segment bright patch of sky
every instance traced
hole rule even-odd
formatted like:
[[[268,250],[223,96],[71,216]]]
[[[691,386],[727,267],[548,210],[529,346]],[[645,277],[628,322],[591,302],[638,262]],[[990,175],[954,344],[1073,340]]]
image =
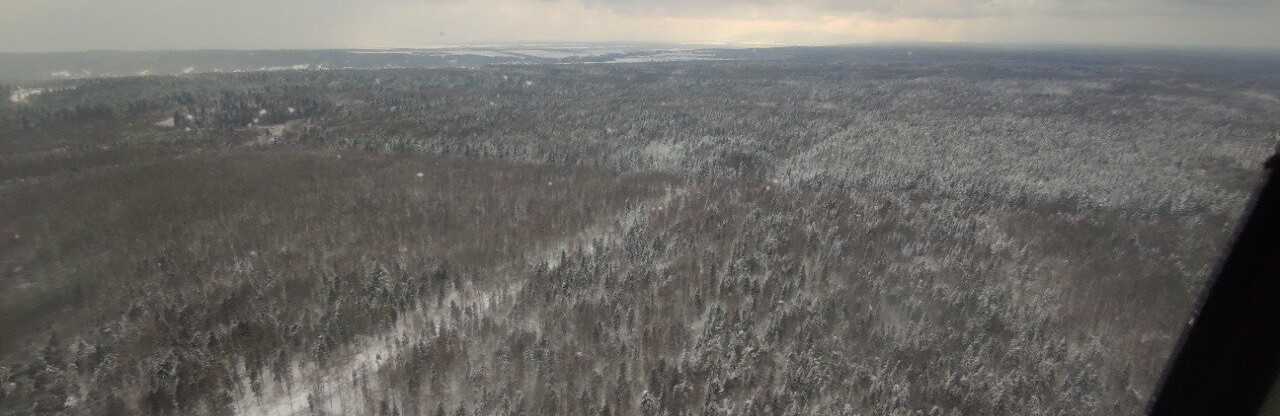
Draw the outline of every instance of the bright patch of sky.
[[[234,49],[379,48],[578,42],[644,42],[714,44],[840,44],[885,41],[902,41],[1189,46],[1280,49],[1280,1],[1266,0],[780,0],[377,0],[358,2],[335,0],[282,0],[267,2],[243,0],[116,0],[0,1],[0,51],[19,52],[118,49],[134,50],[224,48]],[[540,54],[572,52],[547,49]]]

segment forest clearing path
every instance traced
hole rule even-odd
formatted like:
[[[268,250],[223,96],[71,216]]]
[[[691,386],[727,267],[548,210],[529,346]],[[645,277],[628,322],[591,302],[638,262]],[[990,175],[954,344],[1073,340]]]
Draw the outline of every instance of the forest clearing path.
[[[687,193],[688,189],[682,186],[668,190],[661,196],[638,202],[634,208],[597,220],[595,224],[574,234],[537,247],[520,260],[496,267],[490,272],[503,277],[494,280],[505,282],[485,289],[466,282],[447,292],[441,300],[420,299],[417,307],[402,314],[392,327],[378,334],[362,336],[324,367],[307,364],[295,359],[290,368],[290,379],[279,383],[264,376],[260,397],[247,388],[241,388],[234,396],[233,412],[240,415],[308,415],[320,410],[324,414],[361,414],[367,409],[375,408],[376,403],[367,403],[369,392],[383,392],[382,380],[377,375],[403,347],[418,339],[429,329],[448,328],[456,323],[451,310],[466,311],[473,313],[467,320],[475,320],[487,316],[501,316],[509,311],[512,299],[519,295],[527,281],[528,272],[540,262],[553,269],[559,265],[562,253],[571,253],[582,250],[591,255],[595,243],[607,246],[617,244],[647,215],[662,210]]]

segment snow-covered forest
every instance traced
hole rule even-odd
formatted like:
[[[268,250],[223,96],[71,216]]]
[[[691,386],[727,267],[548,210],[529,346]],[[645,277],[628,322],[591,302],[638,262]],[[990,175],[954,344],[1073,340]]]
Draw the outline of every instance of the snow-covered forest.
[[[319,69],[39,80],[0,85],[0,200],[0,415],[271,414],[484,415],[1141,414],[1199,294],[1222,254],[1280,136],[1280,58],[1162,51],[1034,51],[903,47],[712,50],[669,62],[509,62],[450,68]]]

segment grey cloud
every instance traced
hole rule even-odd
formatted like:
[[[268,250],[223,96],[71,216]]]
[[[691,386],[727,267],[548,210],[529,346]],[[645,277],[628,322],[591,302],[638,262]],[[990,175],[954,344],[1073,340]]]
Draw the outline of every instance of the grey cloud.
[[[251,49],[377,47],[439,44],[568,41],[599,41],[843,43],[874,39],[1000,42],[1123,43],[1280,47],[1280,0],[602,0],[71,0],[0,0],[0,51],[55,51],[97,49],[185,49],[208,48]]]
[[[1274,5],[1270,0],[1011,0],[802,0],[795,1],[773,0],[578,0],[589,6],[602,8],[621,13],[648,15],[694,16],[716,15],[754,7],[791,6],[810,10],[815,13],[857,13],[888,18],[965,18],[1022,15],[1074,16],[1082,17],[1101,16],[1164,15],[1181,15],[1210,12],[1238,13],[1267,8]]]

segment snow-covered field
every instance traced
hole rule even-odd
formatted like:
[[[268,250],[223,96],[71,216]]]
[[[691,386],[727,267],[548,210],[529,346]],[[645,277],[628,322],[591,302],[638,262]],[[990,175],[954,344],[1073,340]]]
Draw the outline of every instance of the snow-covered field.
[[[8,98],[10,102],[17,103],[24,103],[28,102],[33,98],[42,94],[64,91],[74,89],[74,86],[59,86],[47,87],[32,87],[18,88],[11,91]]]
[[[25,102],[31,97],[35,96],[44,92],[44,89],[38,88],[20,88],[11,92],[9,99],[12,102],[18,103]]]
[[[696,51],[673,51],[671,52],[663,52],[647,55],[631,56],[613,59],[609,63],[630,63],[661,62],[693,61],[700,60],[725,60],[725,58],[721,58],[712,53]]]

